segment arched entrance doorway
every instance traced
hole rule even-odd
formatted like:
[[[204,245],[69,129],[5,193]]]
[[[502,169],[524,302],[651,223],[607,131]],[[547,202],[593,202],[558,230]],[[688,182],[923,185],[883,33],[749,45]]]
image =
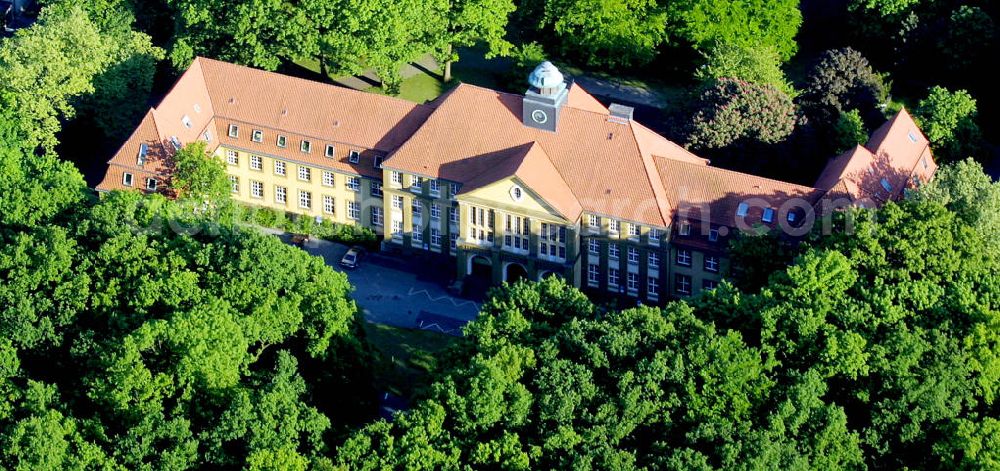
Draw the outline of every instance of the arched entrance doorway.
[[[492,264],[490,259],[484,256],[476,255],[469,259],[467,274],[470,276],[477,278],[482,278],[486,280],[492,280]]]
[[[520,264],[511,262],[506,265],[504,271],[504,281],[510,283],[514,283],[520,280],[528,278],[527,270]]]
[[[490,259],[483,256],[477,255],[468,259],[467,266],[467,270],[463,285],[462,291],[464,296],[476,299],[482,299],[485,295],[490,287],[493,283],[493,274],[492,263]]]

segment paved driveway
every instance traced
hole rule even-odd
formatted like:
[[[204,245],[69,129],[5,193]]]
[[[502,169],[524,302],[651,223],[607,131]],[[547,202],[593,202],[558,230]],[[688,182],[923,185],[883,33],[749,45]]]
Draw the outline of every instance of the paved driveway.
[[[441,283],[425,280],[425,276],[407,268],[399,260],[379,254],[371,254],[364,258],[358,268],[351,270],[344,270],[337,264],[349,247],[344,245],[320,239],[313,239],[302,248],[311,254],[322,257],[335,270],[345,272],[355,289],[353,297],[362,309],[367,321],[407,328],[419,328],[460,335],[460,327],[478,315],[479,306],[476,302],[450,295]],[[289,242],[289,235],[279,235],[285,242]]]

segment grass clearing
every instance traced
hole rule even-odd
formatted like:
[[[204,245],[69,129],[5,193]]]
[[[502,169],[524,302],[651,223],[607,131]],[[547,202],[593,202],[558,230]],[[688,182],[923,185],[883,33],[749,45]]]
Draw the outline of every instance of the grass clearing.
[[[421,72],[411,77],[404,79],[400,87],[400,93],[393,96],[417,103],[425,103],[434,99],[441,95],[446,89],[445,85],[438,76],[421,71]],[[380,87],[373,87],[366,90],[368,92],[386,95],[387,93]]]
[[[427,383],[428,375],[436,366],[438,356],[456,341],[456,337],[429,331],[402,328],[365,322],[365,330],[369,341],[381,355],[381,361],[376,376],[376,386],[380,389],[408,399],[412,398],[414,392]]]

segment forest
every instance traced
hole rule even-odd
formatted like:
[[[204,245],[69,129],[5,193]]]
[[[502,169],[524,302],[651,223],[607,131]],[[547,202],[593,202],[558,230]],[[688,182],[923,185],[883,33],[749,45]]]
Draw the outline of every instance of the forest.
[[[426,469],[998,469],[1000,464],[1000,188],[990,175],[996,152],[998,94],[982,70],[997,55],[997,3],[948,0],[761,1],[659,0],[46,0],[34,24],[0,40],[0,469],[222,469],[343,470]],[[227,195],[223,169],[189,148],[178,160],[192,163],[175,182],[185,199],[125,192],[96,196],[81,174],[81,155],[104,164],[102,150],[119,146],[152,102],[197,55],[283,72],[306,57],[339,74],[375,69],[389,91],[401,83],[400,67],[429,52],[442,64],[442,81],[474,51],[512,60],[515,77],[542,58],[603,73],[652,78],[684,92],[660,117],[673,138],[726,167],[808,182],[829,157],[860,142],[898,107],[912,110],[942,166],[932,182],[879,209],[855,209],[838,214],[836,230],[794,243],[772,235],[737,238],[731,250],[737,270],[718,288],[692,300],[629,308],[595,302],[556,278],[494,288],[479,315],[438,360],[407,410],[388,420],[378,418],[375,378],[379,354],[372,346],[346,276],[304,252],[243,225]]]

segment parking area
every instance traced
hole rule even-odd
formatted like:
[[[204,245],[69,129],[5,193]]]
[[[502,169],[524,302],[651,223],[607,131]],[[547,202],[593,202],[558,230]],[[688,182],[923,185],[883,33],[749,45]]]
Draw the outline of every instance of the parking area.
[[[438,278],[421,273],[397,259],[379,254],[367,254],[356,269],[345,270],[337,264],[349,248],[344,245],[320,239],[311,239],[301,247],[310,254],[322,257],[335,270],[345,272],[355,289],[354,298],[362,309],[367,321],[407,328],[416,328],[458,335],[462,326],[476,317],[480,307],[477,302],[451,295]],[[291,243],[291,236],[282,233],[281,238],[287,243]]]

